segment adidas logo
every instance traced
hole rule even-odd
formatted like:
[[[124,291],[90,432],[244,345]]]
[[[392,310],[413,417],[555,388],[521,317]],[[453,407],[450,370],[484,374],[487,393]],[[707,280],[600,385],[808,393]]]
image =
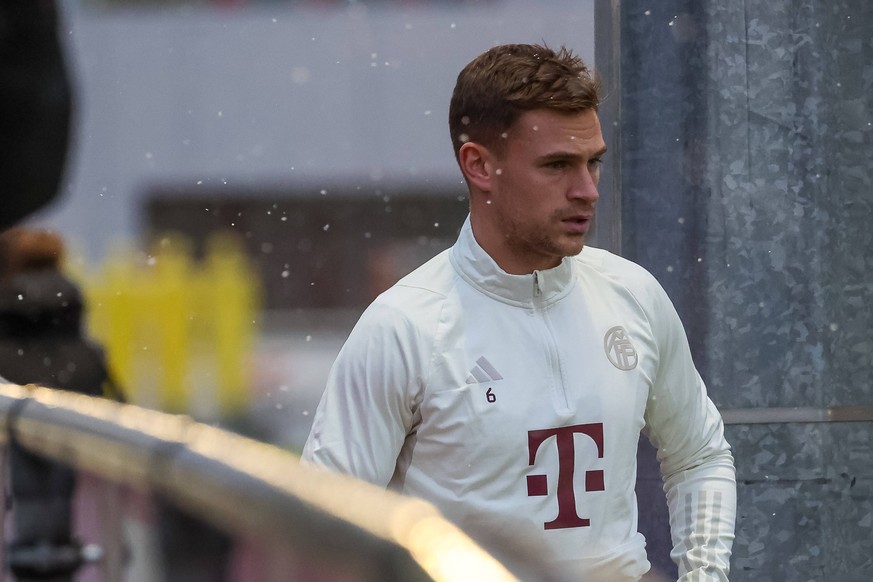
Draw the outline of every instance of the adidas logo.
[[[467,384],[479,383],[491,381],[495,381],[503,379],[502,375],[498,372],[490,362],[483,356],[476,360],[476,366],[474,366],[466,380]]]

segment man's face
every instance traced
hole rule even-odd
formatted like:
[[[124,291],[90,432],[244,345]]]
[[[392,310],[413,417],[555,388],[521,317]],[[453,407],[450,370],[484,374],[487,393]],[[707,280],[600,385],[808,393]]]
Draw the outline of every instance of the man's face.
[[[511,273],[520,274],[557,266],[563,257],[575,255],[582,250],[585,236],[592,224],[597,199],[600,159],[606,150],[597,113],[592,110],[576,113],[560,113],[543,109],[524,112],[507,134],[502,156],[489,152],[490,161],[493,165],[493,177],[483,203],[476,206],[486,231],[492,233],[492,239],[486,249],[503,269]]]

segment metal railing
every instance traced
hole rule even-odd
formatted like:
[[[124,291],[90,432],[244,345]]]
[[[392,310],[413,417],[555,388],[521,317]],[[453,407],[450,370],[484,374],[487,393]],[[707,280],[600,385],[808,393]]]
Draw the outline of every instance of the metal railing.
[[[328,572],[341,561],[346,572],[352,563],[353,579],[368,581],[408,580],[497,581],[546,579],[533,570],[520,573],[504,565],[447,520],[429,503],[404,497],[360,481],[300,464],[298,457],[279,448],[193,421],[189,418],[72,393],[31,386],[0,384],[0,444],[5,451],[11,437],[27,450],[96,475],[108,481],[156,493],[207,522],[229,532],[251,536],[269,545],[272,551],[300,556]],[[116,527],[104,533],[103,580],[114,582],[125,579]]]
[[[734,409],[721,410],[721,414],[726,425],[812,423],[835,422],[839,423],[850,422],[868,422],[873,421],[873,405],[844,405],[824,408],[810,407],[769,407]]]

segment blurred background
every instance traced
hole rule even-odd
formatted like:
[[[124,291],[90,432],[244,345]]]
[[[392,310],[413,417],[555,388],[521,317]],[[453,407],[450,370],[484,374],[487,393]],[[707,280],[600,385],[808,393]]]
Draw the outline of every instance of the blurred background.
[[[106,346],[111,367],[133,402],[193,417],[295,451],[302,447],[331,362],[363,307],[398,278],[452,243],[467,210],[466,193],[447,138],[447,109],[456,74],[473,57],[498,42],[540,42],[571,47],[600,73],[605,87],[601,118],[608,146],[594,243],[648,267],[667,289],[685,323],[696,362],[723,417],[738,467],[739,511],[732,580],[870,580],[873,575],[873,322],[873,229],[873,5],[866,0],[779,0],[763,3],[704,0],[432,0],[234,0],[192,1],[68,0],[59,4],[60,34],[74,92],[72,141],[60,198],[24,223],[60,232],[72,251],[67,271],[85,289],[89,331]],[[639,460],[640,522],[656,572],[675,577],[658,468],[644,441]],[[128,520],[126,535],[138,549],[155,546],[148,509]],[[155,580],[153,560],[139,557],[130,568],[131,580]],[[241,551],[233,579],[254,579],[251,552]]]
[[[73,252],[73,268],[92,300],[89,305],[93,334],[105,342],[118,375],[135,402],[194,413],[199,418],[233,417],[259,436],[294,449],[302,446],[328,367],[357,316],[372,299],[407,272],[451,244],[467,212],[466,190],[453,156],[447,128],[448,103],[457,73],[473,57],[498,42],[542,42],[573,47],[590,64],[594,59],[593,2],[556,1],[547,8],[518,0],[462,1],[188,1],[75,0],[60,3],[61,33],[75,92],[73,141],[61,199],[30,221],[63,233]],[[234,289],[226,293],[214,284],[222,277]],[[223,366],[209,366],[210,352]]]

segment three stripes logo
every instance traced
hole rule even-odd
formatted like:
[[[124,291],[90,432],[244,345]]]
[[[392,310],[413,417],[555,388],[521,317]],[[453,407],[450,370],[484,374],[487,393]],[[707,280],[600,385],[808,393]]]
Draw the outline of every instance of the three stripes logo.
[[[484,356],[476,360],[476,366],[474,366],[466,380],[466,384],[482,383],[492,381],[503,380],[502,376]]]

